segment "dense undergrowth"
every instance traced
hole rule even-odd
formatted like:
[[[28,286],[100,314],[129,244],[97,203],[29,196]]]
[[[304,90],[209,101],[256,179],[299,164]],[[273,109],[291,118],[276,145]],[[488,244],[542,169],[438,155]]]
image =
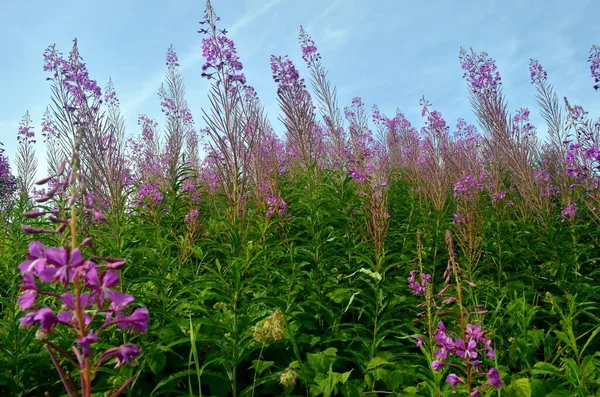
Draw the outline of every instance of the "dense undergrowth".
[[[65,59],[51,46],[45,54],[45,68],[51,75],[53,103],[41,123],[48,157],[48,188],[32,190],[37,161],[31,145],[35,135],[28,114],[20,127],[15,179],[5,156],[0,157],[0,270],[0,394],[5,395],[80,395],[177,396],[385,396],[594,396],[599,390],[599,282],[598,179],[600,122],[593,123],[581,107],[559,102],[537,61],[531,61],[531,76],[548,129],[548,142],[539,144],[525,108],[512,116],[507,112],[495,63],[483,53],[461,51],[460,59],[482,133],[460,119],[454,132],[423,97],[424,128],[416,130],[400,112],[390,119],[375,109],[369,114],[359,98],[341,112],[314,43],[301,28],[302,56],[311,75],[312,97],[289,58],[271,57],[285,131],[276,136],[253,89],[247,83],[233,44],[216,25],[218,20],[209,1],[203,27],[203,76],[211,80],[211,108],[202,112],[205,128],[197,131],[188,107],[174,49],[168,49],[166,84],[158,91],[166,120],[165,137],[161,138],[155,121],[140,115],[141,135],[127,140],[114,89],[110,83],[103,98],[74,47]],[[590,58],[592,75],[598,83],[600,56],[594,46]],[[204,159],[199,155],[199,133],[206,143]]]

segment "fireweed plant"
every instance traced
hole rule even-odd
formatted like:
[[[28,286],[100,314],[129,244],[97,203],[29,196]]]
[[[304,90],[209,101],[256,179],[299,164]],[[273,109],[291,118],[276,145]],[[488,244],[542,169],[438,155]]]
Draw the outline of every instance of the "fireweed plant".
[[[433,370],[437,372],[447,370],[446,382],[450,384],[453,390],[463,391],[472,396],[479,396],[487,387],[502,388],[502,382],[497,368],[486,366],[485,361],[495,359],[495,353],[491,340],[487,339],[480,320],[488,311],[482,309],[482,305],[466,305],[463,286],[474,288],[475,284],[464,277],[464,273],[457,261],[451,232],[447,231],[445,236],[449,255],[448,264],[444,274],[444,286],[437,294],[433,292],[433,282],[431,274],[424,273],[420,258],[419,263],[419,270],[412,270],[408,279],[409,287],[414,295],[424,295],[425,301],[420,305],[426,308],[425,312],[419,313],[419,317],[425,317],[428,342],[421,336],[416,336],[416,343],[425,353]],[[432,324],[437,320],[437,327],[432,331]]]
[[[77,226],[81,209],[91,213],[95,222],[105,221],[104,215],[98,210],[76,204],[81,198],[80,186],[82,181],[78,164],[78,154],[76,149],[70,160],[70,172],[67,179],[57,184],[36,202],[56,201],[59,205],[59,210],[37,211],[24,214],[27,219],[48,216],[60,225],[56,230],[35,228],[27,225],[22,226],[23,231],[30,234],[48,233],[62,235],[61,239],[71,244],[57,247],[47,247],[39,241],[30,241],[26,260],[18,266],[23,280],[21,287],[23,292],[18,301],[20,307],[26,314],[20,320],[22,327],[39,327],[37,336],[44,343],[66,391],[69,396],[92,396],[92,382],[98,370],[113,359],[117,367],[132,363],[141,350],[131,342],[107,349],[96,347],[101,335],[113,328],[135,332],[147,332],[149,317],[147,308],[130,309],[129,304],[134,301],[134,297],[117,289],[120,277],[118,270],[125,266],[125,260],[114,258],[84,257],[82,250],[93,242],[88,238],[78,241]],[[51,340],[57,327],[66,327],[75,339],[74,344],[67,351]],[[79,386],[73,381],[69,371],[64,370],[60,358],[72,365],[80,379]],[[119,389],[108,391],[111,396],[120,395],[136,376],[129,378]],[[65,162],[55,174],[36,183],[42,184],[53,178],[60,178],[65,171]],[[62,213],[70,214],[70,218],[61,218]]]
[[[308,395],[313,396],[445,396],[455,394],[489,396],[597,395],[600,388],[598,295],[600,291],[599,250],[598,122],[580,106],[555,92],[541,63],[532,59],[528,75],[549,135],[544,143],[532,122],[536,110],[508,103],[502,91],[501,66],[485,53],[462,49],[458,55],[475,114],[477,128],[465,117],[451,122],[423,96],[421,119],[411,123],[400,108],[390,115],[356,97],[340,105],[325,59],[307,29],[300,27],[298,51],[264,60],[276,83],[270,95],[278,99],[281,130],[269,121],[256,91],[249,83],[231,34],[223,29],[209,0],[200,29],[202,64],[195,73],[210,82],[209,105],[198,115],[185,98],[184,75],[174,46],[166,47],[164,84],[156,86],[160,118],[139,114],[137,131],[126,131],[117,94],[119,81],[95,82],[75,43],[64,57],[54,45],[45,50],[43,66],[49,77],[51,101],[36,127],[32,113],[13,134],[17,152],[12,167],[4,153],[0,153],[0,390],[0,395],[87,395],[110,391],[140,397],[167,395],[238,396]],[[48,179],[31,189],[34,139],[44,140]],[[600,52],[595,45],[589,53],[590,91],[599,88]],[[152,313],[152,327],[132,339],[121,331],[145,331]]]

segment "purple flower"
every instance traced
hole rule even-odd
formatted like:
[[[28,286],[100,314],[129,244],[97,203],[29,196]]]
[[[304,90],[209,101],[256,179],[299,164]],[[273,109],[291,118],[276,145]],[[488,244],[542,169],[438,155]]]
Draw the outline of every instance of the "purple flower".
[[[597,91],[600,87],[600,47],[594,44],[590,50],[589,63],[590,61],[590,71],[595,83],[594,88]]]
[[[437,344],[442,348],[443,352],[440,353],[443,355],[447,352],[455,350],[455,343],[452,338],[445,333],[446,332],[439,329],[434,330],[434,336]],[[441,358],[443,357],[437,356]]]
[[[470,340],[466,342],[462,339],[457,339],[455,344],[456,348],[456,354],[458,357],[465,358],[468,362],[468,360],[477,358],[478,354],[476,350],[477,344],[476,340]]]
[[[547,74],[544,70],[542,66],[537,60],[531,59],[529,68],[530,72],[531,83],[536,85],[540,85],[547,80]]]
[[[486,93],[496,93],[501,83],[501,78],[497,70],[495,62],[484,52],[477,54],[473,49],[469,55],[465,50],[461,48],[459,57],[462,69],[465,71],[464,78],[466,78],[470,88],[473,93],[478,96],[482,96]]]
[[[446,379],[446,382],[451,384],[452,388],[455,390],[458,383],[465,383],[463,379],[457,375],[453,373],[450,373]]]
[[[57,317],[56,317],[51,309],[47,308],[42,308],[34,315],[33,319],[36,323],[39,322],[42,330],[46,333],[51,333],[54,329],[58,321]]]
[[[117,367],[130,363],[132,357],[136,356],[141,352],[135,345],[131,344],[126,344],[119,347],[119,353],[116,357]]]
[[[115,357],[117,363],[116,367],[119,367],[125,364],[129,364],[132,358],[138,355],[140,351],[135,345],[131,344],[125,344],[118,347],[109,349],[103,353],[99,360],[101,362],[111,358]]]
[[[63,104],[67,111],[76,113],[79,116],[83,116],[82,119],[89,118],[89,115],[95,116],[98,112],[101,101],[101,91],[96,81],[89,78],[89,74],[85,63],[83,63],[78,50],[76,38],[68,60],[64,59],[61,54],[57,52],[54,45],[47,48],[44,54],[44,65],[43,70],[48,71],[53,73],[53,79],[57,85],[61,86],[68,94],[67,103]],[[91,99],[91,103],[87,101]]]
[[[74,310],[76,309],[75,298],[72,293],[65,293],[60,296],[60,298],[63,304],[62,307],[66,309]],[[81,307],[85,309],[90,309],[93,305],[93,296],[85,293],[81,293],[79,298]]]
[[[506,195],[506,191],[503,190],[503,191],[498,192],[493,194],[492,201],[492,203],[496,203],[496,202],[504,200],[504,199]]]
[[[315,63],[320,61],[321,57],[316,46],[314,42],[309,35],[301,25],[299,39],[301,45],[302,55],[303,60],[310,66],[311,63]]]
[[[122,293],[122,292],[114,290],[110,290],[107,295],[107,299],[111,301],[110,309],[114,312],[119,312],[125,309],[128,304],[134,301],[134,297],[131,295]]]
[[[453,223],[455,226],[459,226],[461,224],[466,224],[466,219],[462,214],[458,213],[454,213],[453,216]]]
[[[59,322],[59,323],[70,326],[72,323],[74,315],[73,312],[69,311],[61,311],[57,314],[57,318]],[[86,321],[86,325],[90,323]]]
[[[33,292],[29,292],[24,294],[18,298],[18,303],[22,311],[23,310],[24,311],[30,308],[34,305],[37,294],[35,291]]]
[[[422,347],[424,345],[424,341],[422,337],[420,336],[416,336],[415,339],[415,345],[418,347]]]
[[[562,218],[561,222],[565,223],[568,219],[569,222],[573,222],[577,215],[577,205],[576,201],[572,201],[571,203],[564,208],[561,212]]]
[[[132,328],[140,332],[146,332],[148,327],[149,317],[148,310],[145,308],[138,308],[133,311],[132,315],[127,316],[123,316],[121,313],[117,314],[116,319],[117,325],[122,329],[128,328]]]
[[[417,283],[416,278],[418,273],[416,270],[412,270],[409,275],[408,279],[409,283],[409,287],[414,295],[419,295],[423,294],[426,290],[426,285],[431,283],[431,274],[421,274],[421,281]]]
[[[480,324],[473,325],[471,324],[467,324],[466,329],[466,333],[468,338],[473,339],[476,341],[479,341],[483,339],[484,335],[484,333]]]
[[[80,338],[76,340],[76,342],[82,349],[85,355],[90,353],[90,345],[98,341],[98,337],[97,336],[92,329],[84,338]]]
[[[491,368],[486,374],[488,378],[489,383],[493,386],[498,389],[502,389],[502,383],[498,370],[495,368]]]
[[[482,341],[484,343],[487,354],[490,359],[494,359],[495,357],[495,352],[493,348],[492,347],[492,341],[485,338],[483,338]]]
[[[432,367],[434,371],[438,371],[443,365],[443,363],[442,362],[438,360],[434,360],[432,363]]]
[[[178,62],[178,58],[176,53],[172,45],[168,48],[167,53],[166,60],[166,64],[169,70],[169,71],[173,71],[176,67],[180,66]]]
[[[437,349],[434,351],[434,355],[441,360],[446,360],[448,356],[448,350],[445,349],[447,348],[440,348],[442,349]]]
[[[285,209],[287,209],[287,203],[280,197],[276,195],[269,195],[267,198],[267,202],[268,208],[266,212],[266,217],[271,217],[275,213],[276,213],[283,218]]]
[[[244,68],[238,57],[234,42],[224,35],[220,35],[215,37],[210,37],[202,39],[202,54],[206,61],[202,67],[203,72],[201,76],[211,79],[213,73],[207,73],[211,68],[215,72],[224,74],[225,78],[225,82],[237,82],[243,85],[247,82],[243,73],[237,73]]]
[[[303,89],[305,88],[304,81],[300,76],[292,61],[287,56],[281,57],[277,57],[272,55],[270,61],[274,81],[277,83],[280,90],[298,88]]]
[[[192,222],[192,220],[197,218],[199,213],[197,209],[191,209],[185,217],[184,220],[185,223],[188,224]]]

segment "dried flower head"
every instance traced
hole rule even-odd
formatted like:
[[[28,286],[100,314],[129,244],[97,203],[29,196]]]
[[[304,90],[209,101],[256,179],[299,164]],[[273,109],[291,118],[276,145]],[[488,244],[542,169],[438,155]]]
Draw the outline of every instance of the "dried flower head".
[[[282,313],[278,310],[267,318],[262,325],[254,327],[253,339],[259,343],[265,344],[274,341],[278,341],[283,339],[285,335],[284,333],[285,327],[285,321]]]
[[[291,369],[289,367],[286,371],[281,374],[280,379],[280,384],[284,387],[290,387],[295,386],[297,378],[297,373]]]

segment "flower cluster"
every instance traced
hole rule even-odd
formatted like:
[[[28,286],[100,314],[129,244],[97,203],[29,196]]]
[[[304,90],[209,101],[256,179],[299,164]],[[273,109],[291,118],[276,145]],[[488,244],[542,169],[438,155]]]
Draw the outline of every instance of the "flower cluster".
[[[541,199],[549,199],[559,194],[561,189],[553,185],[550,175],[548,171],[544,169],[535,171],[535,175],[536,185],[538,189],[539,193]]]
[[[448,330],[442,321],[438,321],[438,328],[434,331],[434,335],[437,348],[434,353],[437,359],[432,362],[432,367],[436,372],[445,366],[455,367],[454,365],[445,361],[450,356],[455,356],[463,360],[467,364],[467,368],[472,368],[477,371],[481,371],[483,363],[480,359],[483,353],[490,359],[495,359],[495,352],[492,346],[492,341],[486,338],[485,334],[480,324],[466,324],[465,336],[461,337],[455,333]],[[479,372],[468,372],[468,376],[477,375],[485,375],[487,378],[487,384],[499,389],[503,386],[496,368],[490,368],[487,372],[483,373]],[[455,390],[458,383],[465,383],[464,379],[455,373],[451,373],[446,377],[446,382],[450,383]],[[480,390],[475,390],[469,395],[476,396],[480,395]]]
[[[125,265],[125,259],[98,257],[85,257],[81,249],[92,244],[92,238],[88,237],[78,244],[76,229],[79,209],[75,205],[79,198],[85,197],[80,190],[82,178],[80,173],[78,152],[74,151],[70,161],[69,177],[55,184],[34,201],[42,203],[53,199],[57,203],[65,203],[65,195],[70,194],[67,205],[71,210],[69,219],[61,219],[62,212],[58,205],[47,211],[25,212],[24,217],[30,219],[48,216],[49,220],[60,225],[56,230],[35,228],[28,225],[21,225],[24,233],[37,234],[46,233],[69,234],[70,246],[48,247],[38,241],[32,241],[29,245],[26,260],[18,266],[22,279],[21,292],[17,302],[26,315],[20,319],[21,327],[39,326],[38,337],[44,342],[69,396],[79,395],[69,374],[62,369],[56,358],[57,353],[78,367],[81,380],[81,396],[88,397],[92,396],[92,381],[101,365],[114,358],[117,367],[131,363],[133,358],[140,353],[140,349],[130,343],[106,349],[100,354],[95,354],[94,348],[103,332],[115,327],[124,330],[146,332],[148,328],[149,314],[146,308],[131,308],[134,297],[116,289],[120,280],[119,270]],[[70,330],[75,340],[72,348],[75,358],[48,339],[59,325]],[[99,211],[83,203],[83,210],[90,213],[93,222],[106,222],[105,216]],[[67,160],[58,167],[58,173],[35,183],[41,185],[53,180],[60,180],[66,169]],[[116,394],[120,393],[135,378],[130,378]],[[41,297],[54,298],[55,305],[48,304],[53,300]],[[83,128],[79,127],[78,134]]]
[[[239,72],[244,68],[237,54],[234,42],[223,34],[215,37],[210,37],[202,39],[202,54],[206,61],[202,67],[202,77],[212,79],[212,73],[206,72],[212,69],[225,75],[225,80],[231,82],[238,82],[243,85],[247,82],[244,74]]]
[[[258,326],[254,326],[253,338],[256,342],[264,344],[274,341],[278,341],[284,339],[285,321],[282,312],[278,310],[267,317],[263,324]]]
[[[576,218],[577,214],[577,201],[573,201],[567,205],[561,212],[562,217],[561,222],[564,222],[563,223],[567,221],[571,222]]]
[[[466,72],[463,77],[468,81],[470,90],[477,96],[482,96],[487,93],[496,93],[501,84],[501,78],[496,66],[495,61],[488,57],[488,54],[484,52],[478,54],[471,48],[471,55],[461,48],[459,57],[462,69]]]
[[[454,199],[459,200],[466,202],[474,198],[474,196],[478,194],[478,192],[485,190],[486,186],[482,181],[485,177],[484,178],[480,177],[476,179],[474,175],[470,174],[458,180],[454,185]]]
[[[531,59],[529,68],[530,72],[531,83],[535,85],[540,85],[544,83],[547,79],[547,74],[540,63],[536,59]]]
[[[600,149],[597,142],[597,138],[600,134],[600,122],[593,122],[588,116],[588,112],[578,105],[571,105],[565,97],[565,102],[568,118],[566,122],[566,127],[569,132],[563,143],[565,146],[565,159],[566,173],[571,179],[573,183],[570,188],[579,190],[586,195],[586,204],[591,211],[596,215],[599,207],[597,197],[594,192],[600,185]]]
[[[172,45],[167,49],[166,64],[167,66],[169,71],[174,71],[176,67],[180,66],[178,62],[178,57]]]
[[[154,206],[159,204],[163,201],[163,196],[159,189],[159,185],[158,181],[153,183],[146,183],[140,186],[138,193],[138,206],[142,206],[146,204],[150,206]]]
[[[286,371],[281,374],[279,383],[284,387],[291,387],[295,385],[296,383],[297,377],[297,373],[293,370],[291,368],[287,368]]]
[[[414,295],[419,295],[423,294],[426,290],[426,286],[431,283],[431,274],[423,274],[416,270],[412,270],[409,275],[408,279],[407,279],[409,283],[409,287]],[[417,281],[417,275],[420,274],[421,282]]]
[[[17,180],[11,171],[9,159],[3,155],[4,150],[0,147],[0,216],[8,214],[14,202],[13,195],[17,189]],[[0,146],[3,144],[0,141]]]
[[[305,87],[304,80],[300,76],[292,61],[287,56],[279,57],[272,55],[270,59],[270,63],[274,81],[278,86],[278,90],[303,90]]]
[[[303,27],[301,27],[299,36],[299,40],[301,45],[302,55],[303,60],[310,66],[310,65],[320,61],[321,57],[316,46],[314,42]]]
[[[77,116],[83,117],[82,111],[90,111],[92,116],[96,115],[102,102],[101,97],[101,90],[96,81],[91,79],[86,66],[79,55],[76,38],[74,41],[73,48],[68,60],[63,58],[61,54],[56,50],[55,45],[48,47],[44,53],[44,63],[43,70],[53,73],[54,79],[69,95],[69,99],[65,106],[67,111],[72,112],[78,111]],[[91,105],[87,104],[91,98]]]
[[[266,212],[266,217],[270,217],[277,213],[279,217],[283,217],[284,213],[287,208],[287,204],[280,196],[271,194],[267,198],[267,202],[268,208]]]
[[[595,83],[594,88],[597,91],[600,87],[600,46],[593,45],[590,51],[589,61],[590,63],[590,71]]]
[[[409,279],[409,286],[415,294],[425,292],[425,301],[418,306],[427,306],[427,311],[419,314],[418,317],[427,316],[429,343],[421,336],[416,336],[416,345],[421,348],[431,362],[432,370],[437,373],[445,367],[453,368],[453,372],[447,375],[446,382],[451,384],[452,388],[456,389],[459,383],[464,385],[470,396],[479,396],[482,390],[490,386],[500,389],[502,385],[497,368],[490,368],[484,373],[485,357],[495,360],[495,352],[493,348],[491,339],[487,338],[480,323],[468,320],[473,316],[480,316],[486,314],[487,310],[482,310],[482,305],[465,306],[463,302],[463,284],[473,288],[477,286],[465,278],[463,269],[457,264],[454,248],[452,234],[447,230],[446,239],[449,255],[448,265],[444,273],[445,285],[439,293],[433,294],[431,284],[431,276],[423,274],[421,259],[420,263],[421,283],[416,283],[416,271],[412,271]],[[435,320],[455,314],[457,321],[456,331],[447,328],[443,320]],[[474,382],[478,379],[485,376],[487,380],[483,382]],[[419,234],[417,246],[422,247]],[[457,374],[455,370],[461,370],[461,375]]]
[[[24,293],[18,298],[19,306],[27,314],[19,320],[24,327],[39,324],[42,331],[46,334],[52,333],[57,324],[61,324],[74,329],[82,324],[77,324],[77,307],[74,294],[67,292],[57,295],[40,287],[39,282],[61,286],[65,291],[71,283],[81,282],[87,292],[79,293],[79,304],[83,311],[83,315],[86,328],[82,333],[82,337],[76,343],[88,351],[91,343],[97,342],[97,332],[115,324],[120,328],[146,332],[149,316],[146,308],[138,308],[128,315],[122,314],[130,309],[126,306],[134,300],[133,296],[111,289],[118,285],[120,277],[117,270],[124,266],[125,261],[111,258],[107,263],[101,265],[90,259],[84,259],[79,247],[71,251],[64,247],[45,247],[41,242],[33,241],[29,245],[26,261],[22,262],[19,267],[23,282],[21,289]],[[62,304],[62,310],[56,313],[48,307],[37,308],[36,299],[40,295],[58,297]],[[104,324],[96,331],[88,328],[97,316],[104,317]]]

